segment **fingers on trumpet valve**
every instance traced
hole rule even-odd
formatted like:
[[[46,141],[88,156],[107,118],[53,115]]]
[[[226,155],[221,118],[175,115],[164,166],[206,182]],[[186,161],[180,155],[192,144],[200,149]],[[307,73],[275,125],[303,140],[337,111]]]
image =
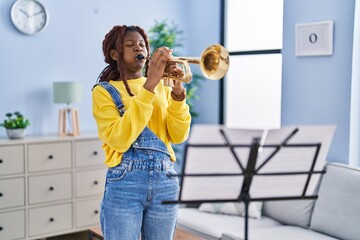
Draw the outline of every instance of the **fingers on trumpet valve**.
[[[168,74],[172,76],[174,76],[180,78],[184,77],[184,73],[185,74],[183,69],[181,68],[180,64],[169,61],[166,66],[165,71]]]
[[[162,55],[166,53],[167,53],[171,56],[173,51],[174,50],[167,47],[161,47],[157,49],[156,52],[157,53],[160,55]]]

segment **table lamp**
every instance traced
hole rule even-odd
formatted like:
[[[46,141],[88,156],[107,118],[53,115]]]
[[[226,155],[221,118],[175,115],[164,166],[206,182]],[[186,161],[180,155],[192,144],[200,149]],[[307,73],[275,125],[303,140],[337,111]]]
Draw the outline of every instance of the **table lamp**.
[[[81,82],[76,82],[70,81],[72,82],[53,82],[53,99],[54,103],[66,103],[67,107],[59,110],[59,117],[58,134],[61,136],[77,136],[80,134],[79,125],[78,111],[74,108],[70,108],[70,103],[80,102],[82,99],[82,86]]]

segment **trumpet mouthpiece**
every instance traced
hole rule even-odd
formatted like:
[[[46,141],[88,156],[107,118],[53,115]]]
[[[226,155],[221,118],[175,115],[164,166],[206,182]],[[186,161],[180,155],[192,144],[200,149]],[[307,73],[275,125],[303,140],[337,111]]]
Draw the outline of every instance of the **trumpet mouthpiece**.
[[[145,56],[141,54],[138,54],[136,57],[136,59],[141,60],[145,59]]]

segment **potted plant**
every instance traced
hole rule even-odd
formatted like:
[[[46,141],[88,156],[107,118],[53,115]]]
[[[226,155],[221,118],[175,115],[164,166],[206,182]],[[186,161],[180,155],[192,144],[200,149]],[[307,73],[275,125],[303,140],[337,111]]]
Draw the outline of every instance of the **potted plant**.
[[[30,121],[23,116],[20,112],[17,111],[13,113],[9,113],[5,114],[6,118],[4,119],[3,123],[0,123],[0,126],[4,127],[9,138],[12,139],[20,139],[24,137],[27,126],[31,125],[30,124]]]
[[[178,55],[177,49],[183,46],[183,36],[182,38],[183,31],[179,29],[178,25],[171,23],[170,24],[168,20],[164,20],[159,22],[155,21],[154,27],[153,25],[148,32],[149,34],[149,43],[152,51],[162,46],[166,46],[174,50],[173,55],[176,56]],[[192,81],[189,83],[184,85],[187,91],[187,103],[189,106],[192,118],[198,117],[198,113],[194,109],[194,105],[192,101],[199,98],[196,92],[201,85],[201,81],[204,81],[205,79],[202,75],[195,73],[192,77]]]

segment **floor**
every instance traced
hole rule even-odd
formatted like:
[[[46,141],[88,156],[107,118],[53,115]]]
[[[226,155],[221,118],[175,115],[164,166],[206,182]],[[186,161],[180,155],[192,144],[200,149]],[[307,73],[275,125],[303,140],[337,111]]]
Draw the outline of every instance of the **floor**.
[[[71,234],[63,235],[54,237],[46,238],[46,240],[88,240],[88,236],[87,231],[83,231],[85,232],[80,232]],[[43,240],[42,238],[41,240]]]
[[[47,238],[45,239],[48,240],[88,240],[88,236],[86,231],[82,232],[80,232],[72,234],[64,235],[55,237]],[[191,235],[181,230],[177,230],[176,232],[173,240],[204,240],[204,239]]]

